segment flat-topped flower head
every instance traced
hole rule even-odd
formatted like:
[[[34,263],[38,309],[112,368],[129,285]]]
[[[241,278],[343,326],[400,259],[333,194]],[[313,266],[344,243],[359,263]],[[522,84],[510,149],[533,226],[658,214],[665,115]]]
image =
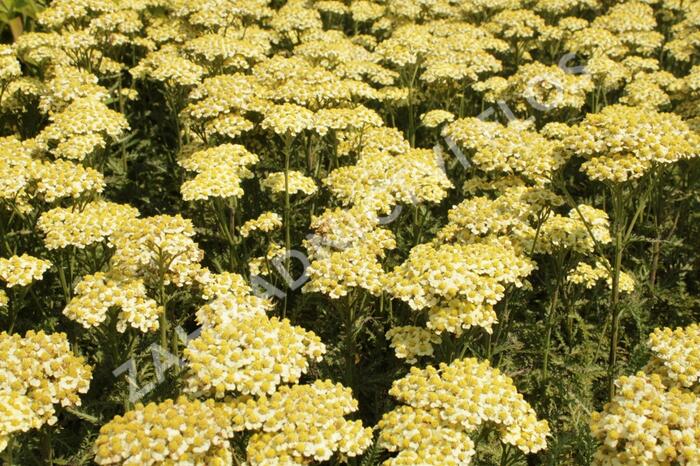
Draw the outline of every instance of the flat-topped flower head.
[[[105,102],[109,96],[109,91],[98,84],[98,77],[86,70],[74,66],[58,65],[49,69],[49,73],[40,100],[39,107],[44,113],[53,114],[59,113],[68,105],[75,100],[87,97],[91,97],[99,101]]]
[[[358,410],[358,403],[352,396],[351,390],[328,380],[318,380],[308,385],[281,386],[275,393],[255,399],[243,397],[230,402],[230,414],[235,430],[252,430],[256,431],[249,440],[247,450],[249,464],[261,466],[272,464],[310,464],[316,461],[328,461],[335,453],[353,458],[363,453],[372,443],[372,429],[363,427],[360,420],[346,420],[345,416]]]
[[[599,281],[604,281],[609,289],[612,289],[612,279],[610,266],[601,261],[596,261],[594,267],[582,261],[567,275],[567,282],[583,286],[588,289],[593,288]],[[629,293],[635,290],[635,279],[628,273],[623,271],[620,273],[618,286],[621,293]]]
[[[537,238],[529,237],[526,248],[531,249],[536,253],[543,254],[551,254],[563,250],[571,250],[584,254],[593,253],[596,243],[603,244],[609,244],[612,240],[609,229],[609,218],[605,211],[581,203],[576,209],[571,209],[567,217],[557,214],[552,214],[547,217],[542,224]],[[535,233],[531,231],[527,233],[532,235]],[[532,244],[536,239],[536,244]]]
[[[286,103],[279,105],[275,105],[267,111],[261,125],[262,129],[267,129],[281,136],[295,136],[305,130],[312,130],[315,126],[315,116],[312,111],[302,106],[290,103]]]
[[[239,198],[244,194],[241,184],[243,180],[254,176],[249,167],[257,163],[260,158],[255,154],[250,152],[243,145],[226,143],[218,146],[184,153],[179,159],[178,164],[187,170],[197,173],[194,178],[182,184],[181,191],[184,200],[205,200],[213,197],[228,198]]]
[[[502,442],[515,446],[525,454],[537,452],[545,448],[549,429],[547,421],[537,419],[536,413],[518,392],[511,379],[489,365],[488,361],[480,362],[472,358],[454,360],[450,365],[443,363],[437,368],[429,366],[423,370],[413,366],[408,375],[394,382],[389,393],[403,404],[383,416],[379,423],[380,433],[379,444],[391,452],[400,452],[396,458],[388,460],[384,465],[404,465],[410,459],[419,464],[437,465],[449,460],[457,464],[469,464],[474,453],[473,444],[468,436],[486,422],[494,423]]]
[[[291,194],[303,193],[307,195],[313,194],[319,189],[313,179],[304,175],[300,172],[295,170],[290,170],[287,174],[287,180],[285,185],[285,172],[274,172],[269,174],[261,183],[262,188],[269,191],[274,194],[279,194],[287,191]]]
[[[697,428],[700,423],[700,400],[695,393],[676,387],[669,388],[663,384],[661,375],[647,375],[643,371],[631,376],[623,376],[616,380],[617,393],[611,402],[607,403],[602,411],[593,413],[590,423],[591,432],[600,445],[596,451],[593,460],[593,465],[667,465],[671,464],[688,465],[698,464],[700,460],[700,434]]]
[[[400,359],[405,359],[408,364],[415,364],[420,356],[432,356],[434,351],[433,346],[440,343],[442,340],[440,336],[429,330],[421,327],[411,326],[401,326],[392,328],[385,334],[386,338],[390,340],[390,345],[395,351],[396,357]]]
[[[653,353],[651,360],[645,368],[645,372],[650,373],[654,372],[662,375],[665,385],[670,387],[675,385],[686,388],[694,388],[700,380],[700,325],[692,324],[686,327],[668,328],[657,328],[649,335],[648,344]]]
[[[311,263],[306,271],[309,281],[304,285],[303,292],[320,292],[334,299],[345,296],[354,288],[361,288],[376,296],[380,294],[385,273],[380,260],[385,256],[386,251],[396,247],[395,235],[389,229],[380,228],[378,216],[361,204],[347,209],[328,209],[318,216],[313,217],[311,226],[316,232],[304,241]]]
[[[526,122],[519,120],[513,121],[506,127],[497,122],[483,121],[477,117],[461,118],[443,128],[442,135],[449,138],[467,151],[471,162],[482,171],[504,175],[517,174],[537,184],[545,184],[554,172],[565,162],[560,143],[547,139],[530,128]]]
[[[8,288],[16,286],[26,286],[35,281],[42,279],[44,273],[52,266],[51,262],[31,256],[27,254],[23,254],[20,256],[13,256],[9,258],[0,258],[0,280],[4,281]]]
[[[0,362],[0,398],[11,397],[10,405],[6,407],[19,423],[14,426],[25,432],[29,428],[39,428],[45,424],[52,425],[57,422],[55,405],[59,404],[64,407],[81,406],[80,394],[87,393],[92,375],[92,368],[86,364],[83,358],[74,355],[69,346],[67,336],[62,333],[47,334],[43,332],[28,331],[24,337],[17,334],[0,333],[0,350],[4,356]],[[4,424],[9,421],[3,415],[0,419],[0,444],[3,438],[12,434],[13,425]]]
[[[138,63],[138,65],[129,71],[136,79],[152,79],[156,81],[162,82],[170,86],[182,86],[187,87],[199,84],[206,72],[205,68],[180,55],[177,49],[172,47],[165,47],[157,51],[150,53]]]
[[[681,160],[697,157],[700,138],[678,115],[671,113],[660,113],[652,109],[619,105],[606,106],[600,113],[589,113],[581,123],[573,127],[571,132],[563,141],[568,150],[572,153],[586,159],[581,168],[590,179],[614,183],[618,183],[642,177],[653,167],[667,165]]]
[[[331,130],[337,131],[342,130],[361,130],[366,127],[377,127],[383,125],[383,119],[374,111],[361,105],[353,108],[331,108],[318,110],[314,116],[315,122],[315,128],[318,133],[322,135],[326,134]]]
[[[434,151],[423,149],[411,149],[402,154],[394,155],[387,152],[369,150],[361,155],[360,160],[354,165],[337,168],[331,172],[324,182],[341,202],[346,205],[359,205],[378,213],[389,214],[396,205],[425,202],[438,203],[444,199],[452,185],[443,168],[441,160]]]
[[[522,286],[524,278],[534,269],[534,263],[519,253],[507,239],[495,239],[469,244],[421,244],[412,249],[407,260],[384,277],[385,290],[395,297],[404,301],[415,311],[426,311],[428,316],[427,327],[438,333],[445,331],[459,335],[466,329],[476,325],[490,331],[497,318],[493,306],[503,298],[507,284]]]
[[[282,227],[282,217],[278,214],[274,212],[265,212],[256,218],[246,221],[241,227],[240,232],[243,237],[249,237],[254,231],[259,231],[264,233],[268,233]]]
[[[37,429],[41,427],[43,423],[40,417],[35,414],[32,408],[32,400],[26,396],[16,394],[9,392],[0,392],[0,452],[5,450],[13,434],[26,432],[32,429]]]
[[[103,240],[112,234],[124,224],[137,217],[139,213],[136,208],[126,205],[113,203],[99,200],[87,204],[81,209],[58,207],[43,213],[40,217],[37,226],[46,236],[44,242],[47,248],[51,250],[72,246],[82,248]]]
[[[236,319],[230,319],[215,327],[205,328],[198,338],[190,342],[184,353],[188,361],[190,371],[186,383],[186,391],[221,398],[230,394],[260,395],[273,393],[280,384],[298,382],[301,375],[309,370],[309,360],[320,361],[326,350],[325,346],[316,335],[299,327],[292,326],[288,320],[280,320],[276,317],[269,318],[263,313],[253,312]]]
[[[565,72],[560,66],[555,65],[547,66],[538,62],[521,65],[515,74],[508,78],[506,88],[501,91],[497,99],[514,102],[518,110],[525,110],[529,107],[544,112],[559,110],[572,109],[580,110],[585,104],[588,93],[594,90],[594,83],[587,74],[576,75]]]
[[[110,269],[122,276],[144,279],[147,284],[160,279],[161,273],[166,285],[172,283],[179,287],[192,283],[201,272],[200,262],[205,254],[192,238],[195,234],[194,227],[191,221],[180,216],[159,215],[151,217],[134,219],[124,224],[109,237],[109,245],[114,247],[115,251],[110,260]]]
[[[37,175],[36,168],[41,164],[32,158],[31,150],[15,136],[9,136],[0,138],[0,157],[4,161],[0,166],[0,200],[14,200],[18,198],[27,196],[25,189],[31,181],[33,181]]]
[[[22,73],[21,67],[12,47],[3,43],[0,47],[0,82],[7,84],[8,82],[20,77]]]
[[[35,164],[30,176],[37,181],[34,192],[47,203],[51,203],[63,198],[70,197],[76,199],[88,193],[101,193],[104,189],[106,184],[103,174],[92,168],[86,168],[81,165],[65,160],[56,160],[52,162],[47,161]]]
[[[92,275],[85,275],[76,286],[74,296],[64,309],[63,314],[87,328],[99,326],[107,319],[109,309],[115,307],[120,308],[117,315],[116,330],[122,333],[130,326],[144,333],[157,330],[159,326],[158,318],[164,309],[148,296],[143,280],[98,272]]]
[[[425,127],[431,128],[435,128],[445,123],[448,123],[454,121],[455,117],[451,112],[445,110],[435,109],[437,110],[432,110],[421,115],[421,121]]]
[[[89,96],[75,99],[61,111],[50,116],[51,123],[44,128],[36,137],[36,142],[39,148],[51,151],[57,157],[78,160],[82,160],[97,149],[105,146],[105,139],[115,140],[122,136],[129,128],[126,117],[120,113],[110,109],[98,96],[91,94]]]
[[[233,460],[229,440],[233,435],[225,410],[218,406],[213,400],[201,401],[180,397],[176,400],[169,399],[161,403],[138,404],[122,416],[117,416],[100,428],[100,434],[95,442],[95,462],[100,465],[137,465],[188,464],[223,466],[232,464]]]

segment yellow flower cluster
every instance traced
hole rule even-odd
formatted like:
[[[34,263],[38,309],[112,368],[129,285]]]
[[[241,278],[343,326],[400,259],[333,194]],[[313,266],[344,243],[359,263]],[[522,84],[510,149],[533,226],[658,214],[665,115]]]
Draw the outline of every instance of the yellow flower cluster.
[[[262,87],[264,96],[269,99],[286,103],[267,109],[264,113],[274,133],[281,135],[289,134],[295,135],[304,130],[313,128],[313,111],[323,104],[332,102],[349,101],[352,94],[350,84],[324,68],[317,66],[301,57],[284,57],[278,54],[271,58],[256,65],[252,70],[253,75]],[[304,110],[297,121],[294,117],[294,110]],[[281,113],[277,118],[273,115],[278,109]],[[360,85],[365,84],[358,81]]]
[[[482,76],[500,71],[502,67],[501,62],[494,56],[494,52],[504,52],[509,47],[505,43],[497,39],[488,31],[463,21],[431,21],[423,24],[412,22],[394,27],[390,37],[377,45],[375,52],[388,62],[398,68],[408,68],[415,65],[420,71],[419,78],[422,82],[439,86],[447,86],[476,81]]]
[[[101,193],[104,189],[105,183],[103,174],[91,168],[87,168],[65,160],[57,160],[53,162],[43,162],[35,167],[35,171],[29,175],[34,179],[38,180],[35,190],[36,194],[41,195],[48,204],[64,197],[78,198],[87,192]]]
[[[697,38],[700,37],[700,26],[697,19],[700,14],[700,9],[695,2],[666,2],[670,14],[680,14],[680,21],[671,28],[669,40],[664,45],[664,50],[668,52],[674,59],[680,62],[690,62],[697,49],[696,48]]]
[[[644,370],[649,373],[654,372],[662,375],[665,385],[670,386],[676,385],[686,388],[694,387],[700,380],[700,325],[692,324],[686,327],[679,327],[675,329],[665,328],[656,329],[649,335],[648,344],[653,353],[652,359]]]
[[[339,155],[349,155],[354,152],[363,157],[380,155],[384,152],[388,152],[393,155],[406,154],[411,148],[410,144],[405,138],[402,132],[396,128],[386,127],[373,127],[367,128],[362,131],[341,132],[337,135],[339,138],[338,151]]]
[[[16,286],[26,286],[35,281],[42,279],[45,272],[52,266],[51,262],[31,256],[23,253],[20,257],[16,255],[9,258],[0,258],[0,280],[6,282],[6,286],[10,288]]]
[[[79,394],[88,392],[93,369],[84,363],[83,358],[75,356],[70,349],[66,335],[62,333],[46,334],[42,332],[28,331],[24,337],[14,334],[0,333],[0,353],[4,355],[0,362],[0,399],[2,399],[0,410],[3,414],[0,418],[0,450],[4,449],[9,437],[14,433],[41,427],[45,424],[52,425],[57,421],[54,405],[59,404],[64,407],[72,407],[81,405]]]
[[[288,320],[280,320],[276,317],[270,318],[258,311],[248,315],[232,320],[228,320],[213,328],[205,328],[199,338],[191,341],[184,353],[188,361],[190,372],[186,381],[188,392],[213,396],[217,398],[233,393],[260,395],[273,393],[281,383],[296,383],[309,367],[308,359],[320,361],[325,351],[325,346],[316,335],[301,328],[292,326]]]
[[[544,19],[532,11],[524,9],[505,9],[492,17],[490,22],[484,26],[485,28],[500,37],[512,41],[519,41],[526,42],[532,39],[545,29],[546,25]]]
[[[272,212],[265,212],[255,219],[248,220],[241,226],[240,230],[241,236],[248,237],[252,232],[257,231],[268,233],[282,227],[282,219],[279,214]]]
[[[22,141],[13,136],[0,138],[0,151],[5,162],[0,167],[0,199],[7,199],[15,201],[22,208],[27,207],[27,201],[33,197],[39,197],[49,203],[68,196],[78,198],[88,191],[100,192],[105,188],[104,176],[99,172],[91,168],[86,168],[66,160],[46,161],[38,157],[42,149],[38,139],[34,139]],[[76,136],[72,139],[78,138],[79,145],[81,136]]]
[[[117,306],[120,310],[117,316],[116,327],[119,332],[125,332],[128,325],[145,333],[157,330],[159,326],[158,317],[164,310],[153,300],[148,298],[144,284],[141,279],[132,279],[125,277],[111,276],[102,272],[98,272],[92,275],[83,276],[81,280],[75,287],[75,296],[63,310],[63,314],[87,328],[98,326],[106,320],[109,309]]]
[[[396,247],[395,237],[389,229],[379,228],[379,220],[376,215],[368,211],[363,206],[354,206],[348,209],[329,209],[312,219],[311,226],[315,233],[304,242],[311,264],[305,271],[310,280],[304,285],[303,292],[321,292],[334,299],[345,296],[354,288],[360,288],[378,296],[383,288],[383,280],[385,273],[379,260],[385,256],[385,251]]]
[[[315,129],[320,135],[324,135],[331,131],[340,131],[361,130],[366,127],[378,127],[383,125],[383,120],[375,111],[360,105],[353,108],[335,108],[321,109],[314,114],[314,122]]]
[[[181,56],[177,48],[168,46],[165,46],[159,50],[149,53],[145,58],[140,61],[138,65],[130,69],[130,73],[136,78],[143,79],[147,77],[163,83],[169,86],[194,86],[200,83],[206,71],[203,67]]]
[[[95,442],[95,462],[100,465],[147,465],[180,464],[223,466],[232,464],[233,460],[229,440],[233,433],[226,411],[219,406],[212,400],[203,401],[195,400],[191,401],[184,397],[180,397],[176,400],[169,399],[161,403],[138,404],[122,416],[117,416],[100,428],[100,434]]]
[[[609,92],[617,90],[624,86],[631,78],[630,71],[621,63],[612,59],[604,54],[596,54],[586,64],[586,70],[597,87],[605,92]]]
[[[458,426],[454,426],[440,421],[440,412],[438,408],[422,410],[407,406],[401,406],[384,415],[379,423],[380,431],[379,441],[381,446],[392,452],[399,451],[398,455],[383,462],[383,466],[446,465],[468,465],[475,454],[474,443],[467,433]]]
[[[515,242],[522,243],[521,248],[527,250],[527,242],[531,244],[535,234],[533,219],[537,213],[551,206],[558,206],[562,201],[551,191],[540,188],[523,186],[521,178],[500,178],[499,181],[508,183],[502,188],[500,195],[493,199],[486,195],[470,197],[450,209],[448,213],[448,223],[438,233],[438,240],[449,242],[454,241],[465,243],[474,242],[477,237],[493,235],[511,237]],[[463,187],[467,191],[490,191],[499,187],[498,182],[493,182],[480,178],[470,178]]]
[[[385,335],[391,342],[391,347],[395,349],[396,358],[405,359],[407,363],[412,364],[416,363],[419,356],[432,356],[434,351],[433,346],[441,342],[441,337],[423,327],[407,326],[392,327]]]
[[[8,393],[0,392],[0,452],[6,449],[12,435],[18,433],[26,432],[32,429],[41,427],[42,423],[40,418],[36,416],[32,409],[32,401],[29,397]]]
[[[362,205],[372,210],[388,214],[395,205],[424,202],[437,203],[447,196],[447,189],[453,187],[442,168],[440,160],[433,151],[422,149],[411,149],[405,153],[394,156],[387,153],[363,155],[357,164],[336,169],[324,180],[336,197],[347,205]]]
[[[273,241],[268,244],[266,253],[264,255],[256,257],[248,261],[248,268],[251,276],[269,276],[272,272],[270,265],[274,265],[285,258],[286,251],[284,247]]]
[[[218,135],[227,137],[233,139],[246,132],[254,128],[254,124],[247,119],[237,114],[227,113],[229,114],[223,114],[207,122],[204,127],[204,132],[208,135]]]
[[[659,113],[654,110],[620,105],[606,106],[600,113],[588,113],[582,123],[573,127],[570,134],[564,138],[564,145],[572,152],[588,160],[581,167],[588,177],[594,180],[607,181],[618,183],[641,177],[656,165],[670,164],[679,160],[698,156],[699,135],[689,129],[687,124],[677,115],[670,113]]]
[[[87,204],[81,209],[59,207],[42,213],[36,226],[46,235],[44,243],[49,250],[73,246],[83,248],[97,242],[102,241],[119,229],[122,225],[135,219],[139,214],[138,210],[128,205],[118,204],[99,200]]]
[[[538,62],[521,65],[515,74],[508,78],[505,85],[498,92],[490,94],[486,100],[492,103],[502,100],[515,103],[515,108],[524,111],[531,107],[537,110],[546,111],[557,109],[581,109],[586,103],[586,95],[593,90],[594,85],[590,78],[587,74],[577,75],[567,73],[560,67],[555,65],[547,66]]]
[[[209,302],[196,311],[196,319],[198,324],[205,328],[211,328],[257,315],[263,315],[275,306],[270,299],[255,295],[252,288],[242,275],[226,272],[219,274],[212,273],[204,267],[201,272],[196,278],[197,284],[201,287],[200,296]]]
[[[184,49],[193,56],[202,59],[208,64],[214,65],[221,63],[224,68],[248,68],[248,61],[258,61],[266,57],[271,45],[269,35],[265,36],[265,31],[259,29],[250,33],[246,31],[242,32],[232,29],[222,33],[210,33],[197,36],[184,44]],[[243,36],[252,37],[252,41]]]
[[[408,375],[394,382],[389,393],[404,404],[384,415],[378,425],[380,429],[379,444],[391,452],[399,452],[398,456],[387,461],[385,465],[427,464],[432,465],[455,464],[469,464],[474,452],[473,443],[467,436],[485,422],[494,423],[502,441],[516,447],[524,453],[536,452],[546,447],[546,439],[549,434],[549,427],[547,421],[538,421],[535,412],[517,391],[512,380],[497,369],[491,368],[487,361],[480,362],[472,358],[466,358],[447,364],[441,363],[438,369],[430,366],[423,370],[413,366]]]
[[[22,73],[20,64],[15,55],[12,47],[8,45],[4,44],[0,48],[0,81],[4,84],[21,76]]]
[[[91,97],[103,102],[109,95],[108,90],[98,84],[98,77],[85,70],[72,66],[58,64],[48,69],[49,74],[43,94],[40,98],[39,108],[46,113],[59,114],[73,101],[86,97]],[[125,122],[122,116],[118,115],[116,119]],[[72,116],[78,116],[73,111]]]
[[[384,288],[395,297],[404,301],[415,311],[426,310],[428,315],[428,327],[438,333],[445,331],[459,335],[465,330],[476,325],[490,331],[497,318],[493,306],[504,297],[506,285],[523,286],[523,279],[534,269],[534,263],[518,253],[506,238],[495,238],[484,242],[468,244],[421,244],[412,249],[407,260],[385,276]]]
[[[432,110],[421,115],[421,121],[424,126],[430,128],[435,128],[445,123],[448,123],[454,121],[455,117],[452,113],[444,110]]]
[[[37,163],[32,159],[31,152],[18,138],[10,136],[0,138],[0,157],[2,157],[4,163],[0,165],[0,199],[5,200],[18,200],[25,199],[27,195],[25,189],[30,181],[33,179],[33,172],[35,172]]]
[[[654,30],[657,26],[653,8],[645,2],[632,0],[610,7],[606,14],[596,17],[592,23],[592,27],[597,27],[615,34],[630,51],[639,55],[651,55],[662,45],[664,38],[663,34]]]
[[[606,212],[583,204],[570,211],[567,217],[555,214],[549,216],[542,225],[533,251],[537,253],[551,254],[558,250],[569,249],[584,254],[593,252],[595,248],[595,242],[606,245],[612,241],[609,230],[609,220]]]
[[[204,327],[211,328],[221,325],[225,326],[232,322],[236,322],[257,315],[263,315],[269,310],[274,307],[270,300],[262,298],[252,294],[252,290],[247,284],[243,284],[245,288],[238,291],[232,291],[219,295],[214,299],[197,310],[196,315],[196,319],[199,324]]]
[[[185,182],[181,187],[182,196],[184,200],[203,200],[213,197],[227,198],[231,197],[238,198],[244,194],[241,185],[242,179],[251,178],[253,174],[248,167],[258,162],[258,156],[248,151],[245,147],[235,144],[224,144],[214,147],[195,151],[185,155],[178,162],[184,169],[197,173],[194,179]]]
[[[250,293],[252,290],[243,276],[236,273],[229,272],[213,273],[207,268],[202,268],[199,273],[195,278],[197,283],[200,287],[200,296],[205,300],[209,300],[224,296]]]
[[[620,98],[620,103],[630,106],[636,106],[641,108],[648,107],[651,109],[656,110],[661,107],[665,107],[671,103],[671,99],[668,93],[649,75],[645,73],[637,76],[624,88],[624,95]]]
[[[314,128],[315,123],[314,118],[315,116],[313,112],[305,107],[291,103],[286,103],[279,105],[275,105],[266,112],[265,117],[261,124],[261,127],[281,136],[295,136],[305,130],[310,130]]]
[[[214,76],[204,79],[189,95],[190,102],[183,112],[194,123],[208,122],[212,125],[222,125],[216,122],[218,118],[223,119],[230,117],[238,117],[244,120],[244,114],[249,111],[263,111],[270,103],[261,97],[264,88],[258,84],[253,76],[238,73]],[[238,91],[234,93],[229,92],[232,87]]]
[[[505,175],[517,174],[537,183],[545,183],[553,172],[566,161],[561,154],[561,146],[558,142],[549,140],[539,134],[524,127],[524,122],[516,121],[504,126],[497,122],[482,121],[478,118],[471,117],[460,119],[446,126],[442,131],[442,135],[450,138],[468,151],[472,162],[482,171]]]
[[[230,403],[231,416],[235,430],[256,430],[248,442],[247,450],[249,464],[256,466],[271,465],[300,465],[329,460],[336,452],[347,457],[357,457],[372,444],[372,428],[363,428],[362,421],[348,421],[343,417],[358,410],[358,402],[353,399],[351,390],[328,380],[323,380],[307,385],[284,386],[270,395],[254,399],[243,397]]]
[[[148,283],[152,280],[160,280],[161,274],[166,285],[172,283],[179,287],[192,283],[201,270],[200,262],[204,253],[193,240],[194,227],[191,221],[180,216],[159,215],[145,218],[136,218],[124,224],[109,237],[109,244],[116,249],[110,260],[110,268],[120,276],[124,276],[143,279]]]
[[[700,400],[695,393],[676,387],[668,388],[663,384],[661,376],[657,374],[647,375],[642,371],[633,376],[622,376],[616,382],[617,394],[605,407],[602,412],[593,413],[590,424],[592,434],[601,444],[595,454],[593,464],[598,465],[616,464],[623,465],[691,465],[700,463]]]
[[[0,290],[0,307],[7,307],[9,302],[9,299],[7,295],[4,290]]]
[[[312,195],[322,186],[329,191],[299,202],[284,222],[296,229],[310,216],[312,233],[304,242],[311,263],[304,291],[320,292],[334,300],[352,293],[370,308],[379,295],[397,326],[385,333],[397,356],[413,364],[476,325],[490,332],[498,317],[494,308],[512,288],[525,286],[539,254],[561,254],[579,263],[566,280],[590,288],[604,279],[611,286],[609,268],[603,260],[590,265],[594,243],[611,243],[607,213],[584,204],[566,213],[551,181],[576,179],[568,158],[583,157],[582,171],[590,180],[621,182],[638,178],[660,166],[696,156],[700,133],[700,67],[695,66],[700,38],[700,2],[684,0],[287,0],[52,0],[36,19],[41,32],[24,31],[13,46],[0,45],[0,106],[9,136],[0,138],[0,209],[12,211],[10,243],[26,238],[15,226],[36,219],[47,249],[97,247],[77,252],[78,261],[97,251],[109,265],[79,281],[63,314],[89,328],[111,319],[121,333],[131,326],[145,333],[159,328],[158,317],[178,317],[163,328],[164,336],[194,317],[204,330],[184,351],[192,366],[182,373],[187,393],[225,401],[193,401],[183,398],[137,408],[105,425],[96,443],[97,464],[231,464],[238,461],[230,441],[234,431],[256,430],[235,440],[237,453],[247,446],[247,465],[307,464],[358,456],[372,443],[371,431],[344,417],[358,411],[349,389],[325,381],[293,386],[327,350],[315,334],[267,314],[274,306],[234,272],[213,273],[202,264],[204,253],[194,240],[195,224],[179,215],[140,218],[137,209],[108,201],[130,184],[105,185],[123,174],[125,182],[148,154],[166,156],[162,139],[144,154],[126,137],[121,168],[111,146],[129,130],[127,115],[142,127],[142,106],[152,104],[175,122],[179,165],[189,174],[180,188],[184,201],[213,201],[231,211],[241,237],[273,232],[284,224],[273,206],[254,219],[249,210],[262,211],[254,199],[239,203],[244,185],[272,193],[273,205],[282,193]],[[390,390],[403,405],[383,416],[379,444],[396,455],[384,464],[469,464],[477,449],[470,435],[486,423],[524,454],[543,449],[548,430],[505,375],[471,358],[412,372]],[[656,374],[620,380],[621,393],[594,422],[594,435],[604,443],[596,457],[601,464],[699,464],[697,403],[690,393],[698,384],[697,326],[656,332],[649,338],[654,357],[645,370]],[[0,374],[0,450],[12,434],[42,426],[33,396],[5,389],[4,369],[27,366],[11,382],[40,388],[30,371],[37,355],[27,351],[18,363],[12,349]],[[209,263],[221,269],[273,274],[269,265],[294,245],[246,240],[223,261],[215,238]],[[0,260],[0,278],[14,287],[41,277],[51,263],[24,256]],[[438,150],[428,150],[441,136],[464,151],[472,167],[457,176],[468,199],[448,198],[455,159],[444,165]],[[146,292],[161,284],[178,286],[177,295],[167,313]],[[507,125],[473,117],[490,104],[510,121]],[[576,54],[566,64],[587,66],[584,74],[554,64],[566,51]],[[385,228],[408,203],[422,223],[405,217]],[[40,362],[55,372],[77,365],[76,361]],[[634,287],[632,276],[622,272],[618,289],[629,293]],[[514,120],[502,101],[515,104],[515,112],[532,120]],[[279,172],[280,147],[290,166]],[[264,175],[250,183],[255,165]],[[60,357],[73,357],[62,341]],[[7,305],[7,295],[0,290],[0,306]],[[437,218],[449,208],[446,225]],[[405,250],[388,255],[399,243]]]
[[[609,268],[605,266],[602,262],[597,261],[594,267],[584,262],[580,262],[567,276],[567,281],[574,284],[583,285],[586,289],[591,289],[601,280],[605,280],[608,287],[612,289],[612,278],[610,274]],[[634,291],[635,285],[635,280],[631,275],[625,272],[621,272],[619,279],[619,288],[620,292],[627,293]]]
[[[274,172],[269,174],[265,179],[260,182],[262,188],[268,190],[275,195],[287,191],[291,194],[296,194],[300,192],[309,195],[314,194],[318,189],[314,180],[304,175],[300,172],[295,170],[290,170],[287,174],[287,179],[285,184],[285,172]]]
[[[598,26],[591,25],[575,31],[566,39],[567,50],[594,59],[603,56],[613,58],[618,58],[626,54],[628,50],[618,35],[611,32]]]
[[[107,136],[113,140],[119,138],[129,127],[125,117],[121,114],[110,109],[92,94],[90,96],[76,99],[63,110],[50,116],[51,122],[39,134],[36,139],[37,146],[45,150],[51,150],[55,156],[78,160],[82,160],[96,149],[105,145],[104,137]]]

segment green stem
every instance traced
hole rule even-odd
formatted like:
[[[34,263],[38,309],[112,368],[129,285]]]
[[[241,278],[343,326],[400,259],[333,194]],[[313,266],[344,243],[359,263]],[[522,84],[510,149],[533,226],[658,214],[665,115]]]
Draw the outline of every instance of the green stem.
[[[9,323],[7,333],[10,334],[13,332],[19,312],[19,308],[20,304],[26,296],[28,288],[24,287],[21,292],[19,291],[15,292],[10,300],[8,304],[8,311]]]
[[[66,278],[64,267],[64,261],[60,260],[57,265],[57,269],[58,273],[59,281],[61,285],[64,297],[65,302],[67,305],[71,298],[71,292],[70,287]],[[62,253],[61,256],[62,259]]]
[[[159,277],[158,304],[163,308],[159,318],[160,336],[160,344],[163,349],[168,348],[168,337],[169,323],[167,313],[167,299],[165,289],[165,265],[161,250],[159,253]]]
[[[123,176],[127,178],[128,170],[128,166],[126,146],[126,138],[122,138],[121,147],[121,161]],[[123,74],[119,73],[118,81],[119,99],[119,105],[120,113],[124,115],[126,114],[125,110],[125,106],[124,97],[122,93],[123,88],[122,75]]]
[[[415,116],[414,101],[413,103],[414,86],[418,71],[420,67],[420,63],[418,61],[415,65],[408,84],[408,95],[407,99],[408,109],[408,132],[409,140],[411,147],[415,147],[415,137],[416,131]]]
[[[615,393],[615,387],[614,383],[616,376],[617,354],[617,349],[619,341],[620,312],[619,297],[619,282],[621,270],[621,263],[623,250],[624,246],[622,240],[622,229],[617,226],[615,234],[615,258],[613,266],[612,277],[611,310],[611,325],[610,348],[608,364],[608,370],[609,374],[608,381],[608,389],[609,399],[612,399]]]
[[[346,308],[343,313],[345,320],[344,350],[345,356],[345,379],[346,385],[352,389],[355,396],[357,396],[356,383],[356,370],[355,357],[357,352],[356,341],[356,332],[355,326],[356,314],[353,301],[349,294],[348,296]]]
[[[286,253],[285,266],[287,273],[291,275],[290,267],[291,263],[289,255],[288,255],[291,249],[291,213],[289,187],[289,175],[291,152],[292,143],[293,141],[292,136],[285,136],[284,155],[284,210],[285,240],[285,251]],[[283,319],[286,315],[288,306],[288,293],[286,293],[284,298]]]
[[[53,448],[51,440],[51,432],[47,429],[46,431],[41,433],[41,452],[43,463],[44,464],[49,466],[53,466]]]
[[[548,313],[546,325],[546,331],[545,335],[543,359],[542,378],[543,385],[545,388],[548,378],[548,373],[549,357],[551,345],[551,337],[559,294],[559,282],[557,279],[557,284],[555,287]]]
[[[14,440],[11,436],[8,440],[7,445],[5,449],[2,453],[3,460],[4,462],[4,466],[14,466]]]
[[[551,336],[555,322],[555,318],[561,290],[563,285],[562,280],[564,273],[564,256],[565,252],[560,252],[555,255],[554,267],[555,285],[547,316],[544,348],[542,378],[543,387],[545,387],[548,380],[548,373],[549,357],[551,349]]]

